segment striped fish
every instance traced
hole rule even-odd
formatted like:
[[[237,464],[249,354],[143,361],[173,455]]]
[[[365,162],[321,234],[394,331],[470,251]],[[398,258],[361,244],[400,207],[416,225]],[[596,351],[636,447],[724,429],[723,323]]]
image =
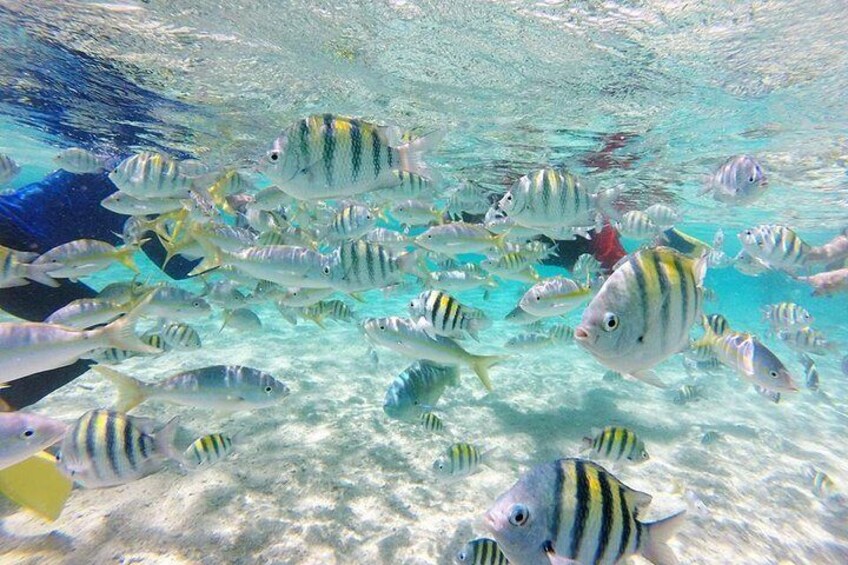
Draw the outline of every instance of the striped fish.
[[[623,214],[621,218],[616,224],[616,229],[625,237],[632,239],[646,239],[656,235],[658,228],[649,215],[644,212],[637,210],[632,210]]]
[[[793,381],[792,376],[776,355],[767,347],[755,337],[750,334],[732,331],[728,331],[723,336],[717,336],[710,331],[700,342],[710,343],[719,360],[725,365],[735,370],[741,377],[766,390],[773,392],[794,392],[798,390]]]
[[[582,281],[590,281],[602,272],[602,265],[592,254],[586,253],[582,253],[577,259],[572,268],[572,273],[575,279]]]
[[[228,456],[233,450],[233,439],[229,436],[219,433],[215,433],[200,437],[193,442],[184,452],[184,458],[186,462],[196,467],[206,465],[211,465]]]
[[[708,330],[719,336],[723,335],[731,329],[728,321],[722,314],[711,314],[703,317],[702,320],[702,326],[706,332]]]
[[[826,498],[836,494],[838,490],[834,482],[825,472],[811,465],[804,468],[804,474],[810,481],[813,493],[818,497],[822,498]]]
[[[502,255],[496,258],[489,258],[481,261],[479,266],[486,271],[505,279],[523,282],[535,283],[539,281],[540,277],[534,267],[537,262],[531,257],[519,252],[511,252]]]
[[[810,326],[814,320],[812,315],[804,308],[797,304],[788,302],[768,305],[764,307],[763,312],[764,320],[769,322],[773,330],[777,330],[784,329],[788,330],[806,327]]]
[[[73,424],[63,441],[60,448],[59,467],[67,476],[85,488],[100,488],[124,484],[159,471],[168,458],[181,463],[183,458],[173,445],[178,423],[176,417],[154,434],[152,420],[130,416],[123,413],[101,409],[86,412]]]
[[[479,341],[478,332],[490,326],[491,322],[481,310],[464,305],[447,293],[439,290],[426,290],[410,301],[409,308],[410,315],[414,318],[423,317],[429,325],[434,334],[459,338],[465,337],[466,333],[474,339]]]
[[[420,418],[422,426],[428,431],[439,432],[443,431],[443,423],[441,419],[435,414],[431,412],[423,412]]]
[[[660,230],[666,230],[674,226],[680,219],[680,214],[672,208],[663,204],[658,203],[650,206],[644,212]]]
[[[426,199],[432,197],[435,189],[434,183],[430,178],[401,170],[397,170],[392,172],[398,180],[398,184],[386,189],[380,190],[375,196],[382,201],[395,201],[411,199]]]
[[[183,172],[178,161],[160,153],[144,151],[130,157],[121,162],[107,177],[123,192],[137,198],[168,197],[189,198],[190,192],[194,185],[194,177]]]
[[[728,204],[744,205],[752,202],[762,196],[768,185],[766,176],[761,166],[754,157],[746,155],[739,155],[728,158],[710,177],[704,188],[699,191],[699,195],[711,192],[716,200]]]
[[[282,245],[266,245],[268,246],[248,247],[232,253],[219,249],[209,249],[209,254],[201,265],[195,268],[192,274],[198,274],[223,265],[232,267],[245,274],[255,278],[272,282],[285,286],[315,288],[321,288],[329,286],[327,279],[328,274],[327,257],[306,247]]]
[[[261,161],[259,169],[285,192],[299,199],[308,200],[350,196],[373,190],[398,186],[403,182],[396,172],[401,171],[427,177],[432,176],[423,160],[424,154],[438,143],[442,134],[437,132],[403,143],[396,128],[381,126],[356,118],[324,114],[300,119],[286,129]]]
[[[72,147],[60,151],[52,160],[55,165],[66,171],[77,174],[95,173],[105,169],[105,159],[85,149],[76,147]]]
[[[361,237],[374,228],[379,217],[379,210],[370,208],[367,206],[356,204],[346,206],[333,217],[329,226],[328,233],[333,236],[340,239],[356,239]]]
[[[398,203],[391,208],[390,213],[393,218],[402,225],[407,226],[419,226],[428,225],[434,222],[440,223],[443,218],[443,212],[438,209],[434,204],[424,201],[409,199]]]
[[[674,393],[673,398],[674,403],[680,405],[696,401],[701,399],[702,390],[699,386],[684,384]]]
[[[561,459],[537,467],[524,474],[510,490],[500,496],[485,516],[486,525],[510,562],[537,565],[573,563],[607,565],[618,564],[630,555],[639,554],[653,563],[676,563],[675,556],[666,544],[683,522],[685,510],[652,523],[641,522],[640,516],[651,501],[650,495],[629,488],[601,466],[583,459]]]
[[[352,308],[342,300],[334,299],[330,300],[322,300],[303,309],[301,312],[302,317],[312,321],[320,327],[325,328],[323,322],[328,319],[343,322],[353,321],[355,318],[355,314]]]
[[[182,323],[169,323],[159,330],[159,334],[164,342],[170,349],[179,350],[193,350],[201,347],[201,339],[197,331],[189,325]]]
[[[417,416],[422,410],[429,411],[435,407],[444,391],[449,386],[459,386],[459,372],[457,366],[442,365],[424,360],[419,360],[409,366],[394,379],[387,389],[383,405],[383,410],[389,417],[399,419],[411,419]]]
[[[805,384],[807,389],[815,391],[819,390],[820,383],[819,374],[815,362],[805,352],[798,355],[800,360],[804,367],[805,379]]]
[[[548,335],[553,343],[564,343],[571,342],[574,336],[574,332],[573,328],[565,324],[557,324],[548,329]]]
[[[526,332],[511,337],[502,345],[505,349],[521,351],[530,351],[547,348],[553,345],[554,341],[549,334],[537,332]]]
[[[806,266],[811,249],[793,230],[785,226],[773,225],[761,225],[741,232],[737,235],[744,250],[751,256],[772,268],[794,272]]]
[[[522,309],[537,317],[551,317],[564,315],[579,307],[591,297],[591,289],[587,286],[583,286],[568,278],[561,276],[556,276],[539,281],[523,295],[519,302]]]
[[[472,475],[478,471],[483,460],[484,454],[476,446],[466,443],[461,442],[451,445],[447,450],[445,456],[434,461],[433,465],[433,469],[439,476],[457,478]]]
[[[338,290],[349,292],[361,291],[391,286],[401,282],[405,273],[412,272],[415,268],[416,256],[413,252],[397,254],[380,245],[359,240],[346,243],[335,250],[323,267],[322,271],[329,285]]]
[[[817,355],[825,355],[834,348],[822,332],[806,326],[805,328],[792,330],[780,330],[777,334],[778,339],[794,350],[800,352],[808,352]]]
[[[39,256],[35,253],[23,252],[0,246],[0,289],[26,285],[33,281],[56,288],[59,284],[48,273],[56,267],[49,264],[35,265],[30,263]]]
[[[70,278],[75,279],[101,271],[109,267],[113,261],[117,261],[135,272],[139,273],[138,267],[134,264],[133,258],[136,248],[128,246],[117,248],[108,243],[99,240],[85,239],[79,239],[59,245],[47,251],[32,262],[33,265],[54,265],[48,272],[52,278]]]
[[[462,550],[457,553],[456,558],[457,563],[472,565],[508,565],[509,561],[500,549],[496,541],[488,538],[478,538],[467,543]]]
[[[650,459],[643,441],[639,439],[635,433],[628,429],[621,427],[609,426],[595,434],[595,438],[585,437],[583,441],[585,446],[591,448],[596,455],[616,461],[624,459],[637,463]]]
[[[521,226],[538,229],[551,236],[563,236],[562,231],[574,228],[587,230],[596,224],[596,197],[591,194],[574,175],[562,169],[549,167],[545,167],[520,178],[498,203],[498,208],[517,224]]]
[[[703,299],[703,282],[707,266],[706,255],[695,261],[669,248],[659,247],[640,251],[626,257],[622,263],[608,278],[583,312],[581,323],[575,330],[575,340],[602,364],[623,374],[628,374],[657,386],[663,386],[649,370],[686,346],[691,326],[700,318]]]

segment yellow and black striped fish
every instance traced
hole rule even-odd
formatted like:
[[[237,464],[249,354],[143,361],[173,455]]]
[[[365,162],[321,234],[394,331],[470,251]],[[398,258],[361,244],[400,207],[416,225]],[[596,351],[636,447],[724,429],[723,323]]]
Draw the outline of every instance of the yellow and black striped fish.
[[[467,543],[463,549],[457,553],[456,558],[458,563],[473,565],[508,565],[509,561],[500,549],[496,541],[488,538],[478,538]]]
[[[330,225],[330,234],[338,238],[346,238],[355,239],[364,235],[375,226],[379,216],[379,211],[363,205],[357,204],[352,204],[345,207],[333,216]]]
[[[316,199],[355,195],[368,191],[400,185],[403,180],[397,176],[398,171],[429,177],[431,174],[423,161],[423,155],[439,141],[441,133],[429,134],[404,143],[396,128],[377,125],[361,119],[330,114],[322,114],[300,119],[286,129],[263,159],[261,166],[262,172],[279,185],[283,191],[299,199]]]
[[[644,444],[633,431],[622,427],[608,426],[591,438],[584,438],[585,445],[591,448],[597,455],[614,460],[620,460],[624,458],[630,461],[638,463],[650,459]]]
[[[710,330],[717,336],[721,336],[731,330],[729,323],[723,315],[719,314],[711,314],[703,317],[702,320],[702,325],[705,331]]]
[[[420,419],[423,427],[429,431],[437,432],[441,432],[443,429],[443,423],[441,419],[435,414],[431,412],[425,412],[421,414]]]
[[[654,385],[663,386],[648,370],[686,347],[691,326],[700,318],[703,299],[703,282],[707,266],[706,255],[695,261],[669,248],[660,247],[636,252],[626,257],[621,264],[609,277],[584,311],[580,325],[574,330],[577,343],[610,369],[639,378]]]
[[[447,449],[445,457],[437,459],[433,464],[433,468],[436,473],[442,476],[457,477],[462,477],[470,475],[477,472],[484,456],[479,449],[473,445],[461,442],[453,444]]]
[[[764,319],[769,322],[773,329],[796,329],[810,326],[814,320],[813,316],[804,308],[797,304],[789,302],[768,305],[763,309]]]
[[[413,317],[423,317],[433,329],[434,333],[449,337],[464,337],[466,332],[474,339],[478,339],[478,331],[488,326],[490,322],[482,311],[464,305],[448,293],[438,290],[426,290],[410,301],[409,309],[410,313]]]
[[[352,292],[387,287],[401,282],[405,273],[414,271],[416,256],[411,252],[395,254],[381,245],[358,240],[342,244],[331,256],[330,262],[324,268],[325,275],[329,277],[330,283],[334,288],[347,292]]]
[[[177,418],[173,419],[154,434],[149,419],[133,417],[120,412],[100,409],[87,412],[80,417],[65,436],[61,445],[59,461],[60,469],[76,482],[86,488],[108,487],[127,483],[159,471],[167,459],[183,462],[182,454],[177,452],[173,444],[177,428]]]
[[[583,564],[610,565],[620,563],[630,555],[639,554],[653,563],[675,563],[676,559],[666,543],[682,523],[685,510],[653,523],[642,522],[639,518],[651,501],[650,495],[630,489],[600,465],[581,459],[562,459],[538,466],[522,476],[514,486],[500,497],[486,514],[485,521],[494,538],[511,563],[553,563],[578,562]]]
[[[160,330],[159,335],[164,342],[170,349],[183,350],[191,350],[201,348],[201,339],[197,331],[189,325],[182,323],[171,323]]]
[[[800,238],[795,231],[788,227],[777,225],[761,225],[739,232],[738,237],[745,251],[750,255],[772,268],[793,271],[806,266],[812,248]]]
[[[701,397],[701,387],[694,385],[684,384],[673,394],[673,401],[677,404],[684,404],[699,400]]]
[[[228,456],[233,451],[233,439],[229,436],[219,433],[214,433],[196,439],[185,451],[184,456],[186,461],[194,466],[211,465]]]

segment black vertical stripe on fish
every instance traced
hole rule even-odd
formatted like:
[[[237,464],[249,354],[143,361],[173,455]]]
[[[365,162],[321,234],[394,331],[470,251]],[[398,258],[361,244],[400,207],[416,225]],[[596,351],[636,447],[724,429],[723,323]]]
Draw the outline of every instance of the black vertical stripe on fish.
[[[302,119],[299,123],[299,141],[300,155],[302,158],[302,164],[308,167],[311,163],[310,157],[309,130],[309,123],[308,119]]]
[[[550,171],[546,169],[542,171],[542,180],[541,193],[542,209],[547,210],[549,209],[549,206],[551,194]]]
[[[374,258],[375,249],[374,246],[366,244],[364,247],[365,251],[366,266],[367,272],[367,282],[372,283],[376,281],[376,276]]]
[[[671,323],[672,305],[677,297],[673,296],[674,290],[668,269],[677,268],[673,261],[670,263],[661,259],[656,261],[656,268],[661,304],[660,314],[661,332],[661,338],[665,343],[671,339],[675,339],[677,334],[677,328],[672,328]],[[683,279],[684,273],[678,270],[681,286],[686,283]],[[681,312],[683,319],[686,319],[686,312]]]
[[[143,433],[139,433],[137,442],[138,440],[139,451],[142,457],[142,460],[146,460],[149,456],[148,449],[146,442],[146,438],[147,436]]]
[[[600,535],[594,558],[594,562],[601,562],[608,546],[614,518],[613,513],[613,499],[609,479],[607,473],[599,469],[597,472],[597,477],[599,482],[601,495],[601,511],[602,517]]]
[[[631,256],[630,262],[636,282],[636,286],[635,290],[637,294],[637,298],[642,310],[641,316],[643,327],[639,336],[645,336],[648,329],[648,322],[649,308],[645,275],[641,265],[642,258],[645,253]]]
[[[575,496],[575,511],[574,520],[570,534],[570,546],[568,555],[571,559],[575,559],[579,556],[580,548],[585,531],[585,524],[588,516],[589,508],[589,500],[590,494],[588,480],[586,473],[585,464],[583,461],[577,460],[575,464],[576,487]]]
[[[323,129],[323,152],[322,156],[326,182],[328,186],[333,186],[333,171],[335,147],[335,139],[334,120],[332,114],[326,114],[322,117],[324,122]]]
[[[352,157],[352,178],[354,182],[358,180],[361,168],[362,152],[362,134],[358,120],[350,120],[350,134]]]
[[[116,430],[115,428],[117,415],[113,413],[108,413],[106,419],[105,434],[107,457],[111,467],[115,475],[120,476],[120,467],[118,459],[116,440]]]
[[[220,455],[220,451],[218,442],[217,435],[214,434],[210,436],[210,440],[215,453],[216,459],[221,456]]]
[[[641,545],[642,531],[642,525],[637,518],[638,513],[638,509],[634,511],[634,518],[636,534],[635,535],[635,541],[634,548],[638,551]]]
[[[611,561],[617,563],[622,559],[628,547],[631,533],[631,517],[627,502],[625,490],[622,484],[618,484],[618,490],[622,520],[622,528],[621,537],[615,559]]]
[[[690,302],[690,279],[693,286],[693,291],[697,293],[696,283],[694,277],[690,276],[690,272],[686,269],[682,262],[680,257],[676,255],[672,255],[674,268],[677,270],[680,281],[681,307],[682,317],[680,331],[683,334],[688,334],[689,330],[689,320],[691,319],[689,314]],[[696,310],[698,306],[696,298],[695,305]],[[718,336],[722,334],[717,332]]]
[[[133,440],[133,427],[128,420],[124,426],[123,442],[124,450],[128,464],[133,471],[137,470],[137,461],[135,447],[135,443]]]
[[[628,430],[624,429],[622,431],[621,438],[618,455],[616,458],[618,460],[622,458],[625,452],[625,449],[629,442],[631,434]]]
[[[372,157],[374,173],[374,179],[379,176],[381,168],[381,142],[378,130],[372,127],[370,130],[372,149]]]
[[[607,440],[605,456],[609,456],[613,447],[615,438],[615,428],[610,428],[609,430],[605,431],[603,435],[607,436]]]
[[[387,167],[390,169],[393,167],[393,155],[394,149],[390,146],[387,145],[386,150]]]
[[[96,477],[101,479],[101,474],[97,462],[96,437],[96,420],[99,413],[100,412],[96,411],[89,414],[89,418],[85,424],[85,439],[86,453]]]

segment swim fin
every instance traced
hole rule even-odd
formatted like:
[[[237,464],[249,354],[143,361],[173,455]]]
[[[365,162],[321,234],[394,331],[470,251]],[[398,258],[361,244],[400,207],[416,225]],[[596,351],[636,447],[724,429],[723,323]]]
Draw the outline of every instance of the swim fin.
[[[35,512],[47,520],[52,521],[58,518],[73,487],[73,482],[58,469],[55,456],[45,452],[41,452],[21,462],[0,471],[0,494],[4,495],[17,504]]]

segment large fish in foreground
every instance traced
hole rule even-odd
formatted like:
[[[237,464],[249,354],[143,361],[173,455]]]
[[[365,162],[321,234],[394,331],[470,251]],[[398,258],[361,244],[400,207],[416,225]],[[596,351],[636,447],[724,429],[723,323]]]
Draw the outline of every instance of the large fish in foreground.
[[[307,200],[356,195],[373,190],[401,185],[398,171],[428,176],[429,173],[422,156],[439,141],[442,133],[435,133],[403,143],[396,128],[377,125],[360,119],[329,114],[322,114],[300,119],[286,129],[275,141],[272,148],[261,161],[260,170],[285,192],[299,199]]]
[[[485,522],[503,552],[513,565],[571,565],[582,564],[613,565],[637,553],[656,565],[669,565],[678,562],[666,542],[682,524],[685,510],[655,522],[641,522],[640,515],[651,502],[651,496],[628,487],[599,465],[582,459],[561,459],[534,468],[521,477],[513,487],[498,498],[485,516]]]
[[[607,367],[623,374],[628,374],[657,386],[663,386],[649,370],[672,355],[687,348],[690,328],[700,318],[703,299],[703,282],[707,266],[706,254],[697,260],[692,260],[669,248],[659,247],[630,254],[604,283],[600,290],[584,311],[581,323],[573,332],[577,343]]]

